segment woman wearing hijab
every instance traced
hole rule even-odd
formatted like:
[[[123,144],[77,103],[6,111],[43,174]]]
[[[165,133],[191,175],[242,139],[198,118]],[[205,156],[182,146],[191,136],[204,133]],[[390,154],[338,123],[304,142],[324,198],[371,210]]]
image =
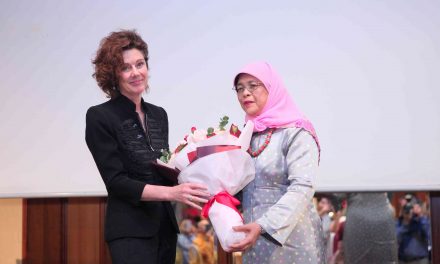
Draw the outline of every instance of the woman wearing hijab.
[[[318,140],[312,124],[298,109],[289,95],[281,80],[271,66],[263,61],[247,65],[235,76],[234,85],[238,100],[246,115],[245,119],[254,121],[254,132],[248,152],[252,156],[255,163],[256,173],[255,178],[243,191],[243,212],[246,225],[235,227],[235,231],[241,231],[246,233],[246,238],[232,246],[232,251],[245,251],[242,263],[325,263],[325,254],[324,241],[320,219],[312,202],[320,152]]]

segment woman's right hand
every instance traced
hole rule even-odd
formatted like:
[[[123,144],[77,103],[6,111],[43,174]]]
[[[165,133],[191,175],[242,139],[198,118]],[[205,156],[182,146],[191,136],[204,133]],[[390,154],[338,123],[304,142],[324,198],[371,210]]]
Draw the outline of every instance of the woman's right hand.
[[[202,204],[207,203],[211,195],[209,194],[206,186],[201,184],[195,183],[182,183],[171,188],[170,192],[171,200],[181,202],[188,205],[200,210],[203,208],[199,205]]]
[[[202,209],[199,203],[206,203],[211,196],[208,192],[206,185],[195,183],[183,183],[172,187],[155,185],[145,185],[142,195],[141,200],[146,201],[174,201],[181,202],[188,205],[201,210]]]

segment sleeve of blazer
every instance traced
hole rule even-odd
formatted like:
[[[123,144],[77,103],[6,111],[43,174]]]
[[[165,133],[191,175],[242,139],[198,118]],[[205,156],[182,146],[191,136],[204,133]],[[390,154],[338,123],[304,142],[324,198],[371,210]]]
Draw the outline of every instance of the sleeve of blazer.
[[[135,205],[139,204],[143,190],[146,184],[140,181],[135,180],[128,177],[128,173],[124,167],[121,159],[117,141],[115,137],[115,133],[105,115],[99,108],[92,107],[87,111],[86,118],[86,142],[91,152],[106,187],[108,194],[113,196],[117,196]]]

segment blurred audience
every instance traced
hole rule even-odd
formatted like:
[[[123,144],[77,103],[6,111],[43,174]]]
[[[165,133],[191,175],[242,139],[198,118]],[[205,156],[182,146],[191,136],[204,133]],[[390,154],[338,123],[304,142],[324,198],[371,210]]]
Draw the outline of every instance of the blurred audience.
[[[344,223],[345,219],[345,196],[341,196],[333,194],[325,193],[327,194],[316,194],[316,205],[318,213],[321,219],[325,241],[327,261],[326,263],[343,263],[343,250],[342,246],[343,228]]]
[[[326,245],[328,245],[328,242],[330,238],[331,228],[332,221],[331,216],[334,211],[333,205],[332,204],[329,198],[325,196],[318,198],[317,210],[322,222],[324,236]]]
[[[343,242],[344,234],[344,230],[346,218],[345,213],[345,206],[346,204],[344,200],[344,204],[343,209],[342,209],[336,212],[333,221],[335,223],[336,229],[332,242],[333,245],[331,253],[329,255],[329,263],[332,264],[343,264],[344,262],[344,246]]]
[[[347,206],[347,199],[356,199],[357,205],[354,209],[358,211],[364,222],[372,217],[377,221],[377,214],[384,216],[390,215],[391,209],[385,207],[390,206],[384,194],[361,193],[363,194],[331,194],[317,195],[315,204],[322,223],[327,249],[327,264],[349,264],[346,254],[347,246],[343,243],[351,243],[347,249],[352,250],[356,243],[352,240],[344,240],[344,233],[348,232],[344,229],[347,218],[346,214]],[[399,199],[395,198],[395,205],[398,210],[396,225],[398,247],[398,264],[429,264],[431,245],[429,214],[428,205],[413,194],[406,194]],[[178,239],[178,257],[175,263],[184,264],[215,264],[217,260],[214,232],[208,220],[199,218],[187,210],[185,219],[180,223],[180,233]],[[362,232],[356,229],[355,238],[368,244],[375,241],[371,236],[375,234],[374,238],[384,235],[388,229],[381,228],[373,232],[370,225],[364,223]],[[388,252],[388,257],[394,254],[386,247],[382,247],[381,253]],[[234,263],[240,263],[242,255],[234,255]],[[358,223],[360,218],[353,214],[353,206],[350,217]],[[372,211],[373,206],[381,204],[382,211]],[[385,227],[384,221],[380,226]],[[353,263],[367,263],[362,261]],[[353,228],[350,233],[353,237]],[[375,261],[379,258],[374,255]],[[379,241],[392,241],[383,239]],[[364,199],[359,199],[360,195]],[[371,214],[366,214],[368,210]],[[193,223],[197,223],[195,228]],[[397,263],[393,261],[389,263]]]
[[[427,217],[424,204],[420,201],[410,194],[406,194],[404,199],[400,199],[401,210],[396,225],[399,248],[398,253],[399,263],[424,264],[430,263],[429,259],[430,255],[430,228],[429,217]]]
[[[214,240],[214,232],[208,220],[202,218],[197,224],[197,228],[196,235],[193,241],[193,243],[197,252],[190,251],[191,264],[212,264],[216,263],[216,250]]]
[[[191,263],[190,258],[190,253],[189,255],[190,250],[196,250],[194,244],[193,244],[195,228],[191,220],[187,219],[183,219],[185,220],[182,220],[179,226],[180,232],[180,234],[178,234],[177,245],[176,264],[189,264]]]

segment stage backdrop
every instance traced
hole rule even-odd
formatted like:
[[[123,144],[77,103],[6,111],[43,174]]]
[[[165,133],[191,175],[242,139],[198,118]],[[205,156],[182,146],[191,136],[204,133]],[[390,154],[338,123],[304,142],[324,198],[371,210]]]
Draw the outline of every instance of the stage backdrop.
[[[233,76],[242,66],[252,61],[263,60],[270,62],[282,77],[297,104],[315,125],[322,147],[322,154],[317,191],[424,190],[440,190],[440,1],[275,1],[224,1],[216,3],[208,1],[30,1],[18,0],[0,2],[0,78],[1,92],[0,115],[0,197],[94,196],[107,194],[84,139],[85,115],[88,107],[107,101],[93,79],[91,62],[101,39],[113,31],[121,29],[136,29],[149,44],[150,56],[150,91],[144,95],[144,100],[164,107],[168,111],[170,127],[170,144],[173,148],[192,126],[202,128],[217,125],[221,116],[226,115],[237,125],[244,125],[244,117],[232,88]]]

